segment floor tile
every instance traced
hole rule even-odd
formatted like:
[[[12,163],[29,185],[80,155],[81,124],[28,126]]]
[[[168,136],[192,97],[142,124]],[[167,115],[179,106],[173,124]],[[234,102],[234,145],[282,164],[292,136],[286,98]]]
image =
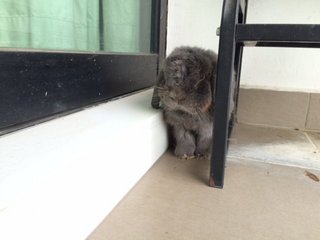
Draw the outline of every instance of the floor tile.
[[[320,154],[310,142],[308,138],[304,132],[285,129],[260,127],[241,124],[236,126],[231,137],[229,152],[228,156],[243,159],[241,158],[284,165],[303,167],[307,168],[320,169]]]
[[[249,239],[262,240],[273,239],[308,240],[319,239],[320,233],[320,210],[319,206],[320,192],[320,183],[308,178],[305,174],[303,169],[268,164],[243,161],[229,160],[226,169],[225,185],[224,190],[209,188],[207,184],[209,160],[203,159],[183,160],[173,157],[170,153],[166,153],[151,169],[144,177],[90,236],[89,240],[161,240],[165,239],[182,240],[205,240],[209,239],[222,240],[230,240]],[[312,173],[320,177],[320,172],[312,170]]]
[[[306,124],[307,125],[306,127],[310,129],[320,130],[320,94],[318,93],[312,93],[310,97],[310,102],[308,116]]]

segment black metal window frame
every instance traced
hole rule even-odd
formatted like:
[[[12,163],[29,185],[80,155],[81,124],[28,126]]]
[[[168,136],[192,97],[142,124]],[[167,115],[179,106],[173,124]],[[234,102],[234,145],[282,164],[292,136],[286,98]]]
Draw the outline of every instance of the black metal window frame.
[[[95,52],[69,52],[7,49],[0,49],[0,135],[4,134],[84,109],[84,108],[144,89],[152,87],[156,81],[159,65],[165,56],[166,44],[167,0],[152,0],[152,8],[151,53],[138,54]]]

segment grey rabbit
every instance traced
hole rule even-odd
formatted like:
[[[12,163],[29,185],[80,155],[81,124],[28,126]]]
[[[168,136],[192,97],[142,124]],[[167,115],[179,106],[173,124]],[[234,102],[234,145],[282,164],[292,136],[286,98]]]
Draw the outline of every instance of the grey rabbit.
[[[195,47],[180,47],[173,50],[171,54],[166,58],[160,71],[152,102],[153,108],[158,108],[160,102],[163,109],[165,122],[169,125],[174,141],[174,154],[179,157],[188,158],[195,156],[201,156],[210,154],[210,150],[213,128],[213,113],[214,109],[213,102],[215,87],[217,56],[214,52]]]

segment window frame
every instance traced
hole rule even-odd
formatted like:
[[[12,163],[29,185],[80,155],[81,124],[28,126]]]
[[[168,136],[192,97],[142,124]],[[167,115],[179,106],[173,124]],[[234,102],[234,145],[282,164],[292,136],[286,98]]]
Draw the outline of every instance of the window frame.
[[[156,82],[159,66],[165,57],[166,45],[167,11],[168,0],[152,0],[152,8],[151,53],[118,53],[96,52],[72,52],[8,49],[0,48],[0,136],[16,130],[27,127],[81,110],[85,108],[145,89],[152,87]]]

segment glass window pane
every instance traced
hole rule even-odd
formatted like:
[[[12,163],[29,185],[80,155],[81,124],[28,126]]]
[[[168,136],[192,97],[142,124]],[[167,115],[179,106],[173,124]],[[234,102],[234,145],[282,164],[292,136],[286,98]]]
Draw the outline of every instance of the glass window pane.
[[[122,52],[134,53],[139,52],[150,52],[151,34],[152,4],[152,0],[42,0],[0,0],[0,48],[9,48],[43,49],[54,50],[93,51]]]

